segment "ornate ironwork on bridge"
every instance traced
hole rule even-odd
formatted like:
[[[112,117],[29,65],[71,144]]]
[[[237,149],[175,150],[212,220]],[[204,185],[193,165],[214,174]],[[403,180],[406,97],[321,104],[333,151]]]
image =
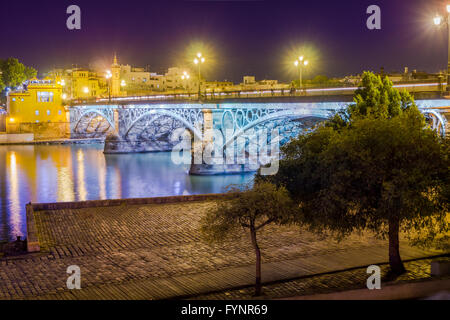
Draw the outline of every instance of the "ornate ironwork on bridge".
[[[273,138],[270,133],[276,131],[279,144],[283,144],[300,133],[309,130],[317,123],[327,118],[334,112],[347,106],[346,102],[298,103],[263,103],[189,104],[156,104],[110,105],[92,105],[72,107],[70,111],[71,127],[71,134],[73,138],[105,137],[105,153],[119,153],[161,151],[171,151],[183,138],[179,131],[189,131],[193,146],[195,141],[200,142],[201,148],[212,139],[220,142],[220,157],[231,149],[237,154],[260,153],[262,133],[268,134],[263,143],[270,144]],[[422,100],[417,103],[432,128],[444,136],[448,125],[446,113],[448,113],[447,100]],[[201,174],[249,171],[247,167],[239,164],[231,166],[223,163],[202,163],[191,166],[191,172]]]
[[[115,106],[97,106],[82,106],[70,108],[70,124],[71,138],[94,138],[103,137],[110,132],[113,132],[115,129],[114,112],[117,107]]]

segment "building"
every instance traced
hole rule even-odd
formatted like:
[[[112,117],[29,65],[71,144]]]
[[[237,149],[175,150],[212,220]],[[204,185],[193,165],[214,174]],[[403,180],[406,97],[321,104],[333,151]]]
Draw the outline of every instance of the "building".
[[[227,81],[206,81],[202,83],[202,90],[206,90],[208,92],[216,92],[233,90],[233,86],[234,86],[233,82]]]
[[[68,77],[67,82],[63,77],[64,82],[63,83],[66,88],[66,85],[69,93],[69,97],[73,99],[98,97],[98,96],[105,92],[105,86],[101,84],[99,78],[97,74],[86,69],[73,69],[69,79]]]
[[[160,91],[164,90],[164,84],[163,86],[164,80],[164,75],[162,75],[155,73],[150,73],[149,83],[150,90]]]
[[[243,82],[239,84],[240,91],[241,90],[265,90],[280,89],[284,89],[288,88],[288,85],[278,83],[278,80],[271,80],[263,79],[265,80],[256,81],[256,80],[255,76],[244,76],[243,78]]]
[[[25,124],[46,123],[63,123],[67,122],[66,112],[62,98],[63,86],[48,78],[42,80],[34,79],[27,81],[24,86],[24,90],[9,92],[7,99],[7,108],[6,131],[9,133],[18,133],[24,131]]]
[[[121,95],[121,68],[117,61],[117,58],[115,54],[114,56],[113,63],[111,66],[111,76],[109,86],[111,87],[109,88],[111,96],[112,96],[116,97]]]
[[[146,71],[146,69],[145,68],[137,67],[133,67],[127,64],[128,65],[121,65],[120,68],[120,75],[121,79],[125,81],[128,86],[149,86],[150,79],[152,75],[150,72]]]
[[[243,81],[241,85],[254,85],[256,83],[255,78],[255,76],[244,76],[243,79]]]
[[[164,90],[168,91],[172,91],[178,89],[193,90],[198,87],[198,76],[194,75],[188,68],[170,67],[162,79],[162,85]]]
[[[47,73],[48,78],[52,79],[56,84],[60,84],[63,88],[63,97],[66,99],[84,99],[107,95],[108,89],[107,83],[105,78],[99,76],[96,72],[83,68],[74,68],[70,69],[55,69]]]

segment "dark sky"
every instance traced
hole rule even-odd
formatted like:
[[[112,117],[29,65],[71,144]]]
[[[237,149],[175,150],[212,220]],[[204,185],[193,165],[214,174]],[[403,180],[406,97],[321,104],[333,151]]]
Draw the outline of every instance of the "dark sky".
[[[0,59],[13,56],[43,72],[53,67],[106,65],[116,51],[120,62],[140,66],[150,65],[152,71],[162,72],[166,67],[182,64],[188,65],[199,46],[208,59],[203,67],[207,80],[224,79],[239,81],[244,74],[255,75],[259,78],[287,80],[297,76],[292,61],[294,56],[302,51],[312,62],[307,75],[324,74],[335,76],[357,73],[363,70],[378,70],[382,65],[387,71],[402,70],[406,66],[415,69],[433,72],[446,68],[447,50],[447,32],[445,28],[434,28],[432,18],[438,13],[445,14],[446,0],[380,0],[242,1],[173,1],[129,0],[21,0],[0,0]],[[66,27],[66,8],[72,4],[80,5],[82,13],[82,30],[70,32]],[[382,30],[371,31],[366,28],[366,8],[373,3],[381,7]]]

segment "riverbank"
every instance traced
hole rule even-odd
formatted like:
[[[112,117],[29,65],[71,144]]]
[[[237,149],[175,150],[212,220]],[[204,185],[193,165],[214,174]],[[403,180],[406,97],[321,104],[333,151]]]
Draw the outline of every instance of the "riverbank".
[[[250,290],[254,280],[254,258],[250,239],[245,232],[222,244],[210,245],[201,238],[199,228],[201,219],[219,195],[203,195],[199,196],[182,196],[136,199],[107,200],[28,205],[28,213],[33,215],[35,229],[30,232],[29,239],[39,244],[39,251],[18,257],[0,259],[0,299],[162,299],[198,297],[216,292],[226,292],[230,290]],[[268,226],[259,236],[263,257],[263,283],[270,283],[359,269],[364,271],[357,278],[365,286],[365,267],[371,264],[385,265],[388,260],[387,241],[375,239],[371,234],[353,235],[339,243],[332,239],[321,237],[295,227]],[[412,247],[402,240],[401,245],[402,259],[411,261],[446,254],[437,250],[424,250]],[[67,276],[66,270],[69,265],[78,265],[81,271],[81,290],[68,290],[66,286]],[[330,280],[329,286],[336,284],[336,280]],[[340,283],[345,288],[345,278]]]
[[[8,140],[6,139],[0,140],[0,145],[55,145],[76,144],[83,144],[100,143],[104,143],[104,138],[82,139],[57,139],[37,140],[33,140],[33,136],[32,138],[27,137],[23,139],[16,139]],[[0,137],[4,135],[9,135],[7,134],[0,134]]]

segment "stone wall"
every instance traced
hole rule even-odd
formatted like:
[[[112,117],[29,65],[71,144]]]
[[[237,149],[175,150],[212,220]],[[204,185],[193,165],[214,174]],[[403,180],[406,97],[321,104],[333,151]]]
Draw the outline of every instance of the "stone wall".
[[[22,123],[14,125],[9,125],[8,133],[34,133],[34,140],[39,141],[39,140],[60,139],[70,138],[70,122],[43,122],[41,123]]]
[[[6,113],[0,113],[0,132],[6,132]]]
[[[34,134],[32,133],[24,133],[12,134],[0,133],[0,144],[4,144],[29,143],[34,141]]]

